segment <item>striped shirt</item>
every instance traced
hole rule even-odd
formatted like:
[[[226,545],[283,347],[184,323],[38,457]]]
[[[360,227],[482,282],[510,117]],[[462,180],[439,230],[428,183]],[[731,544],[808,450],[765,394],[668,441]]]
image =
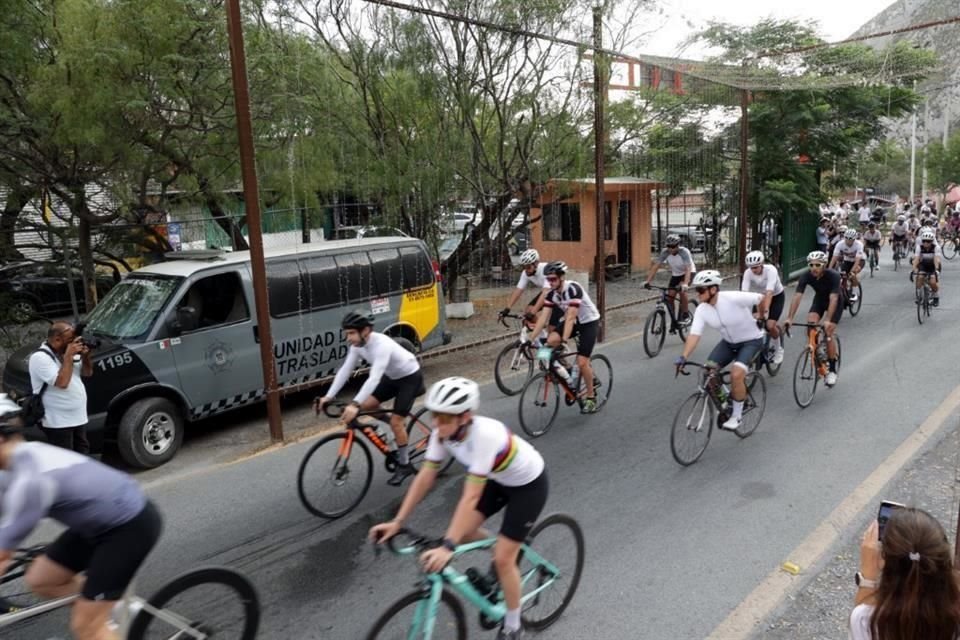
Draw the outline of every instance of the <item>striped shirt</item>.
[[[428,462],[439,463],[452,454],[467,470],[469,480],[480,481],[493,480],[504,486],[513,487],[526,485],[539,477],[545,466],[542,456],[532,445],[517,436],[502,422],[487,417],[475,416],[467,428],[466,436],[457,442],[449,438],[441,441],[437,429],[432,430],[425,457]]]

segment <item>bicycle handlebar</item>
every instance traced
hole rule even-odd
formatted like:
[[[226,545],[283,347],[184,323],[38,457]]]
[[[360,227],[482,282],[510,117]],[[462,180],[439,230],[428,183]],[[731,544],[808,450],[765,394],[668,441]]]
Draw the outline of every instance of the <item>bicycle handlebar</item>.
[[[505,321],[508,319],[524,320],[524,316],[519,314],[510,313],[504,314],[502,313],[498,313],[498,319],[499,323],[505,327],[510,328],[509,324]]]
[[[352,403],[334,400],[323,406],[322,412],[328,417],[333,418],[337,418],[341,417],[343,413],[343,409]],[[383,414],[391,414],[395,413],[392,409],[379,407],[371,410],[362,410],[357,413],[357,417],[366,416],[379,416]],[[319,398],[314,401],[319,403]],[[319,415],[319,408],[316,413]]]

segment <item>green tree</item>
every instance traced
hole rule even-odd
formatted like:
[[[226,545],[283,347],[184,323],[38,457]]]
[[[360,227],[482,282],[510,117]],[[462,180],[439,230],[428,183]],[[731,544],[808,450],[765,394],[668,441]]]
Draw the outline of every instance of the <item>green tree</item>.
[[[931,143],[926,149],[926,164],[930,182],[938,186],[941,191],[945,192],[951,185],[960,183],[960,131],[949,137],[945,146],[941,141]]]

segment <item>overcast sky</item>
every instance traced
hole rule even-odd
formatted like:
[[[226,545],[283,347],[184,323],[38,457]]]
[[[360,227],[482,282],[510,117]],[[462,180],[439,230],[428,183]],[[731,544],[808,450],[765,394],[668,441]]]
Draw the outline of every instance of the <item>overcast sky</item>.
[[[637,49],[652,55],[674,56],[678,54],[676,45],[711,19],[743,25],[753,24],[761,18],[771,16],[781,19],[813,19],[819,21],[821,33],[829,41],[842,40],[850,35],[864,23],[891,4],[895,0],[775,0],[771,2],[763,0],[735,0],[724,2],[716,0],[661,0],[665,11],[663,26]],[[685,55],[697,58],[694,51],[688,50]]]

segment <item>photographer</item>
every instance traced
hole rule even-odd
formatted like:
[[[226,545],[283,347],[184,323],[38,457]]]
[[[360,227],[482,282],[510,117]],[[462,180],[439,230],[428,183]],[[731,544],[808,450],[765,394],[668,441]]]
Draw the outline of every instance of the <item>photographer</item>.
[[[84,454],[89,454],[90,448],[86,433],[87,415],[87,395],[81,376],[89,378],[93,373],[90,351],[71,324],[64,322],[54,322],[48,331],[47,339],[29,358],[29,371],[32,391],[35,395],[41,393],[44,412],[41,428],[49,443]]]

